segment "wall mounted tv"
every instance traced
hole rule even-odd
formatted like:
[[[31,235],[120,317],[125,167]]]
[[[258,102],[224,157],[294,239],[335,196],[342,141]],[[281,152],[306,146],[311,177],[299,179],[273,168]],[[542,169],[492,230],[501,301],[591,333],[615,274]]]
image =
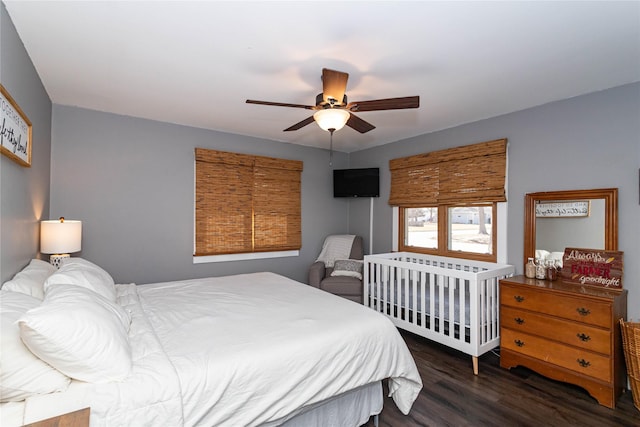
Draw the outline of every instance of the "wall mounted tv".
[[[379,197],[379,168],[362,168],[358,169],[333,169],[333,175],[334,197]]]

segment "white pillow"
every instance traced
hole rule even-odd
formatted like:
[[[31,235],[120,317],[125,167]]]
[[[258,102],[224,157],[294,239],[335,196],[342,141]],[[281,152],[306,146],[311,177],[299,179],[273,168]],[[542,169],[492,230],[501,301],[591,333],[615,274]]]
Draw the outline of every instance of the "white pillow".
[[[35,355],[71,378],[92,383],[104,383],[123,380],[128,376],[132,365],[130,344],[128,338],[128,332],[131,320],[129,313],[118,305],[83,287],[66,284],[49,285],[42,305],[29,311],[18,320],[22,340]]]
[[[334,264],[334,269],[331,274],[331,276],[342,276],[353,277],[362,280],[363,262],[364,261],[349,259],[347,260],[336,260]]]
[[[44,298],[44,291],[43,287],[44,283],[48,277],[57,271],[56,267],[47,262],[37,259],[32,259],[26,267],[15,275],[12,279],[4,283],[2,287],[3,290],[18,292],[32,296],[41,300]]]
[[[38,306],[42,301],[23,293],[1,290],[0,292],[0,402],[15,401],[20,401],[35,394],[46,394],[66,390],[70,382],[69,378],[36,357],[21,341],[19,328],[16,322],[27,311]]]
[[[45,295],[49,286],[55,284],[71,284],[89,289],[101,295],[112,302],[116,302],[116,292],[113,278],[104,270],[95,264],[82,258],[74,257],[62,259],[61,267],[55,273],[48,277],[44,285]]]

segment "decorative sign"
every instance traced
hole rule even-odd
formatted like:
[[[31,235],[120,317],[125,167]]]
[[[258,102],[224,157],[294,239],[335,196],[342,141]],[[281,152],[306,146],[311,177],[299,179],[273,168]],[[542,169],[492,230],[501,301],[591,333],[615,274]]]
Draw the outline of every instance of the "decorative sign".
[[[27,117],[3,86],[0,84],[0,147],[3,154],[24,166],[31,167],[32,131],[32,127],[31,123]]]
[[[582,201],[554,202],[543,202],[535,205],[536,217],[584,217],[589,216],[590,202],[589,200],[580,200]]]
[[[616,290],[622,290],[623,260],[623,252],[573,248],[566,248],[563,257],[563,266],[561,272],[561,276],[565,282],[608,288]]]

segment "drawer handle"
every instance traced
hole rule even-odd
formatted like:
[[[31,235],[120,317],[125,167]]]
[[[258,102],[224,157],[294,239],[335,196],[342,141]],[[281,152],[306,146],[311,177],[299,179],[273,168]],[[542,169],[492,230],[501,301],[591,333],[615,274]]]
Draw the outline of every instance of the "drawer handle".
[[[523,302],[525,298],[519,295],[515,295],[514,298],[518,303]]]
[[[591,363],[588,361],[584,359],[577,359],[578,364],[582,367],[585,368],[591,366]]]
[[[523,319],[518,317],[513,320],[518,324],[521,325],[526,321]]]
[[[581,307],[576,309],[579,314],[583,316],[586,316],[590,314],[592,312],[588,309],[584,308]]]
[[[586,342],[591,340],[590,336],[583,333],[578,333],[577,336],[581,341]]]
[[[524,346],[524,342],[518,339],[513,341],[515,342],[514,343],[519,347],[523,347]]]

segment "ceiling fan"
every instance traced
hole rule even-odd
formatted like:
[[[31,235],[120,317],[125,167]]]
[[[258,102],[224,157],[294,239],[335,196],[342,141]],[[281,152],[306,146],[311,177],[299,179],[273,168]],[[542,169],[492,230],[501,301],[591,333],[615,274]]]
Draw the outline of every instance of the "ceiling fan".
[[[312,106],[297,104],[253,100],[247,99],[245,103],[263,105],[299,108],[317,111],[313,115],[285,129],[284,132],[297,130],[315,121],[323,129],[332,133],[346,125],[361,133],[365,133],[375,129],[373,125],[353,114],[355,112],[361,112],[387,110],[417,108],[419,107],[419,96],[413,96],[353,102],[348,102],[345,92],[349,73],[323,68],[322,73],[323,92],[316,96],[316,104]]]

